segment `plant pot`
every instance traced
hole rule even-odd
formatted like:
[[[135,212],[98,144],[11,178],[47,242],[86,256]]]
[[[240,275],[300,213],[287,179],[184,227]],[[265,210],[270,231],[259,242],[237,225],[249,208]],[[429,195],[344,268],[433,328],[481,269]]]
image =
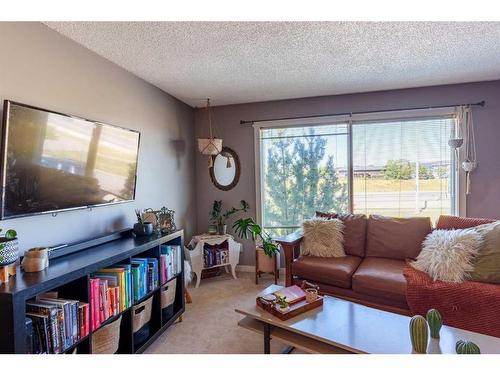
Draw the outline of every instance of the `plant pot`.
[[[276,268],[278,268],[279,270],[280,264],[280,253],[276,253],[271,257],[267,256],[262,248],[256,248],[257,256],[258,267],[258,271],[263,272],[271,272],[271,273],[275,272]]]
[[[223,225],[218,225],[217,230],[218,230],[218,234],[221,235],[225,235],[227,231],[227,225],[225,224]]]
[[[148,222],[143,222],[145,223],[138,223],[134,224],[133,231],[134,234],[138,236],[149,236],[153,233],[154,229],[154,227],[152,223]]]
[[[208,228],[208,234],[213,235],[217,234],[217,226],[215,225],[209,225]]]
[[[0,238],[0,266],[3,266],[11,264],[15,262],[19,259],[19,251],[18,240],[17,238],[9,240],[4,238]]]

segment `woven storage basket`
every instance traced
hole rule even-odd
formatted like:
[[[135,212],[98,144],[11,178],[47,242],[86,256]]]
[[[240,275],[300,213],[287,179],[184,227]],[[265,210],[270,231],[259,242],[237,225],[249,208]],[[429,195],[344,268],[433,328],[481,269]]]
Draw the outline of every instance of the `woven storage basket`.
[[[120,332],[120,327],[122,316],[120,315],[118,319],[100,328],[92,334],[92,354],[113,354],[117,352],[119,346]]]
[[[174,280],[169,281],[166,285],[161,288],[161,307],[162,309],[167,307],[174,303],[175,299],[176,289],[176,284],[177,278],[172,279]]]
[[[152,305],[153,299],[152,295],[150,298],[139,304],[133,307],[132,311],[133,329],[134,334],[143,327],[147,323],[151,320]]]

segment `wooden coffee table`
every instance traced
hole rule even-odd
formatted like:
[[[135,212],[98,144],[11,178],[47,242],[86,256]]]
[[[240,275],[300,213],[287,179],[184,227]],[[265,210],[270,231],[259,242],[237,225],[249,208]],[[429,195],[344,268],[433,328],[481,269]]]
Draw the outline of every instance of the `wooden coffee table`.
[[[410,317],[383,311],[333,297],[326,296],[322,307],[307,312],[289,320],[283,321],[256,306],[256,296],[245,301],[234,310],[245,317],[238,322],[239,326],[264,335],[264,353],[269,355],[271,338],[289,346],[288,352],[296,348],[309,353],[337,353],[412,354],[412,349],[409,336],[409,325]],[[429,339],[428,353],[437,354],[455,354],[455,343],[460,339],[474,341],[480,348],[482,353],[500,354],[500,339],[493,337],[447,326],[443,326],[440,332],[441,339]],[[271,285],[258,295],[273,293],[283,287],[276,285]]]

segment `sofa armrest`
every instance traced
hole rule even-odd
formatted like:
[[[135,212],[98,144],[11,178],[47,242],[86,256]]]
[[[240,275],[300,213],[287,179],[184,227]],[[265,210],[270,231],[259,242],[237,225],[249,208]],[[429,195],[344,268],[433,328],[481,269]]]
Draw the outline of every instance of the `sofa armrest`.
[[[279,244],[280,244],[283,250],[285,261],[285,286],[292,286],[292,280],[291,265],[295,258],[299,257],[300,251],[300,244],[303,238],[303,233],[299,230],[288,235],[273,239]]]

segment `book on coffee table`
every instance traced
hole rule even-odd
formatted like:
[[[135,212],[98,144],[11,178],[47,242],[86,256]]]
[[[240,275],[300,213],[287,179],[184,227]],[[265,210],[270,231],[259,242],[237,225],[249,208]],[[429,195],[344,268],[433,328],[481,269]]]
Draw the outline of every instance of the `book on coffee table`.
[[[301,301],[305,299],[306,295],[305,291],[298,286],[296,285],[292,285],[294,286],[287,287],[272,293],[278,297],[286,297],[286,300],[290,305]]]

